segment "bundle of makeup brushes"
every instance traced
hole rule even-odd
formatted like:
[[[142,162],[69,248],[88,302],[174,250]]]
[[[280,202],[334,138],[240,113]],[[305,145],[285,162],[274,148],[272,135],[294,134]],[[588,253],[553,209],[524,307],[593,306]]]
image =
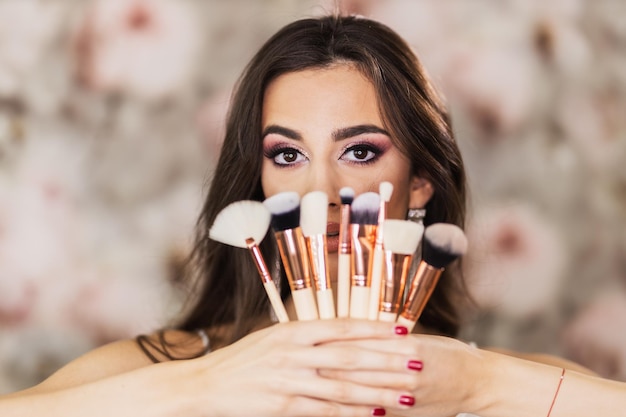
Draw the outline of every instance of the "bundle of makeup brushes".
[[[341,212],[338,242],[337,285],[337,308],[330,279],[328,259],[327,224],[328,196],[322,191],[313,191],[301,197],[297,192],[282,192],[268,198],[263,202],[247,200],[232,203],[219,213],[209,231],[209,238],[225,244],[248,249],[255,263],[276,316],[281,323],[290,320],[258,246],[271,227],[276,239],[281,260],[289,283],[298,321],[344,317],[398,322],[413,330],[445,267],[467,252],[467,240],[462,230],[454,224],[436,223],[426,228],[421,224],[406,220],[387,219],[387,207],[394,189],[390,182],[382,182],[378,193],[368,192],[356,196],[350,187],[340,189]],[[421,241],[422,255],[415,273],[409,277],[413,258]]]

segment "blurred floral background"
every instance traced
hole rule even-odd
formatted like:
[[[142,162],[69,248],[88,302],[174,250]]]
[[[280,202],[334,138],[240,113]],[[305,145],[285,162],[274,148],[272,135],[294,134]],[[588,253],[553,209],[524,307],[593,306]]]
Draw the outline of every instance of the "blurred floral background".
[[[559,354],[580,362],[607,377],[626,380],[626,43],[626,2],[621,0],[343,0],[293,0],[0,0],[0,394],[35,384],[68,361],[100,344],[164,326],[180,307],[180,265],[189,249],[194,223],[216,159],[230,89],[248,59],[267,37],[291,20],[340,9],[380,20],[398,31],[413,45],[452,108],[455,130],[467,164],[471,189],[471,212],[468,228],[471,249],[465,260],[466,278],[477,305],[462,336],[483,345]]]

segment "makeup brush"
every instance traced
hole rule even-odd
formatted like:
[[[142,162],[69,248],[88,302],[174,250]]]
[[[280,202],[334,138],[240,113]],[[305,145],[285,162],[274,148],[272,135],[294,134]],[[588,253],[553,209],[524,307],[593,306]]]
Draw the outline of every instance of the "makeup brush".
[[[366,192],[356,197],[351,204],[350,217],[351,249],[351,274],[350,317],[354,318],[367,319],[369,314],[369,308],[371,276],[370,276],[372,256],[375,244],[380,198],[376,192]]]
[[[288,279],[297,315],[299,320],[313,320],[319,318],[314,294],[311,285],[309,264],[306,252],[306,246],[300,225],[300,198],[297,192],[281,192],[266,199],[263,203],[269,210],[271,214],[271,219],[270,223],[275,235],[282,262]]]
[[[351,267],[350,261],[351,253],[350,216],[351,205],[354,199],[354,190],[349,187],[342,187],[339,192],[341,204],[340,215],[339,246],[337,284],[337,317],[342,318],[349,317],[350,305]]]
[[[276,316],[280,322],[288,322],[289,318],[276,286],[268,269],[258,246],[265,236],[270,226],[271,213],[260,201],[244,200],[232,203],[224,208],[216,217],[213,224],[209,230],[209,237],[214,240],[225,244],[241,248],[248,248],[263,282],[264,287]]]
[[[387,205],[390,200],[393,190],[393,185],[389,182],[385,181],[380,183],[379,188],[379,196],[380,196],[376,235],[373,257],[370,275],[371,275],[369,309],[368,318],[371,320],[377,320],[379,315],[379,308],[381,293],[381,287],[384,263],[383,234],[383,224],[386,218]]]
[[[381,286],[381,291],[378,320],[395,322],[402,302],[405,287],[414,254],[424,233],[424,226],[411,221],[403,220],[387,219],[384,224],[385,274]]]
[[[426,228],[424,233],[422,258],[411,284],[411,288],[407,298],[397,322],[412,330],[420,316],[436,285],[445,267],[466,253],[468,244],[467,239],[463,231],[457,225],[442,223],[435,223]]]
[[[330,282],[329,268],[327,260],[328,256],[326,230],[327,224],[328,197],[326,193],[321,191],[313,191],[304,195],[301,200],[301,211],[300,226],[305,239],[307,253],[311,270],[311,274],[316,288],[317,302],[320,319],[327,319],[335,317],[335,310],[333,294]]]

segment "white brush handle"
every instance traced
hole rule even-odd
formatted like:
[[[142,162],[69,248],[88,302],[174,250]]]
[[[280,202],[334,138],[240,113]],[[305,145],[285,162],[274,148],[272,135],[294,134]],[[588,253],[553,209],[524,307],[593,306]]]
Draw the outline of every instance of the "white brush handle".
[[[320,319],[328,319],[335,318],[335,307],[334,302],[333,293],[332,289],[326,289],[317,291],[317,301]]]
[[[267,294],[274,311],[280,323],[288,322],[289,318],[284,305],[278,291],[276,286],[273,281],[263,283]]]
[[[408,328],[408,330],[410,334],[415,326],[416,322],[417,321],[409,320],[402,316],[398,316],[396,323],[403,325]]]
[[[368,319],[368,309],[370,294],[370,288],[366,286],[352,286],[351,290],[350,307],[350,317],[360,319]]]
[[[312,288],[308,287],[308,288],[299,289],[299,290],[292,291],[292,296],[294,303],[298,320],[304,321],[311,320],[315,320],[319,318],[314,293]]]
[[[389,322],[396,322],[397,316],[397,314],[395,313],[388,312],[384,312],[380,311],[379,314],[378,318],[380,321]]]
[[[351,273],[350,254],[339,254],[338,265],[337,299],[337,317],[341,318],[345,318],[349,317],[350,307],[350,288],[351,284],[350,277]]]
[[[380,298],[383,269],[383,262],[384,252],[381,245],[377,244],[374,249],[371,271],[371,279],[370,292],[368,318],[371,320],[377,320],[379,315]]]

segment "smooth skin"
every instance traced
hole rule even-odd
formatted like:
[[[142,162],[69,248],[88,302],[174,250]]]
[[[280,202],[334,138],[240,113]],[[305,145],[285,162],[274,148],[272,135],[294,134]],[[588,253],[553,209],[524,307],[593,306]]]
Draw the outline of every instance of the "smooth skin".
[[[385,408],[387,415],[447,417],[470,411],[485,417],[525,417],[546,416],[563,366],[569,367],[551,417],[621,416],[626,408],[626,389],[623,384],[586,375],[582,368],[554,357],[534,356],[525,359],[475,348],[457,340],[438,336],[398,334],[395,324],[360,320],[338,319],[332,320],[284,323],[261,328],[237,342],[197,359],[152,364],[132,339],[103,346],[77,359],[34,388],[0,397],[0,416],[169,416],[210,417],[371,416],[375,407]],[[408,206],[411,186],[415,184],[407,159],[394,147],[381,122],[373,86],[349,64],[283,75],[270,84],[265,95],[263,119],[265,160],[261,177],[266,195],[288,190],[302,193],[319,189],[329,194],[329,221],[338,221],[338,189],[349,184],[357,192],[376,191],[380,181],[391,181],[395,188],[389,208],[390,217],[402,218]],[[200,338],[173,330],[166,335],[170,341],[195,338],[191,351],[201,348]],[[423,364],[421,371],[408,366],[417,362]],[[413,400],[415,405],[400,404],[400,399]]]

